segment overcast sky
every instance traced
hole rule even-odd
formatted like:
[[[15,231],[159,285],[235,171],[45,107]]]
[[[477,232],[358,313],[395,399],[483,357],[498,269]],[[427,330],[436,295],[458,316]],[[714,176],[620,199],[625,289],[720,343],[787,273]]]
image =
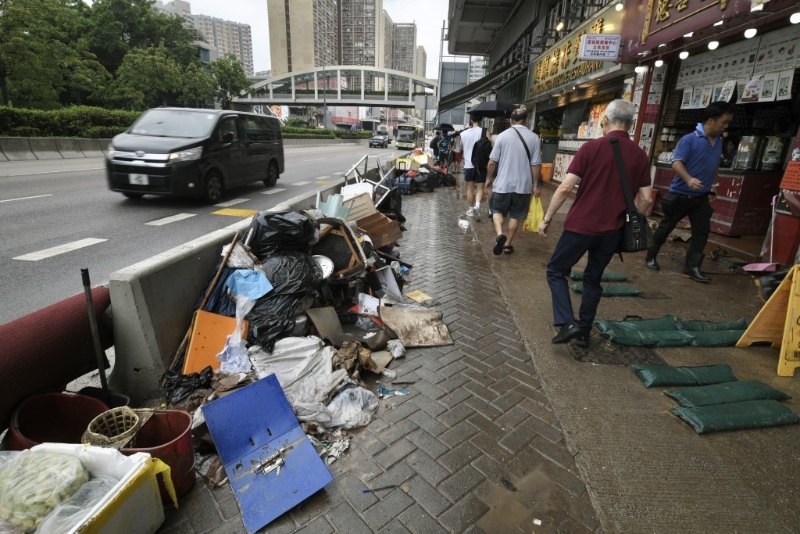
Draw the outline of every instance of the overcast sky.
[[[427,54],[426,76],[430,78],[438,78],[438,69],[440,46],[440,38],[442,25],[447,16],[448,0],[384,0],[384,8],[395,23],[408,23],[415,22],[417,26],[417,45],[423,45]],[[250,24],[253,42],[254,67],[256,72],[270,69],[268,22],[266,0],[190,0],[192,13],[212,16],[236,22]]]

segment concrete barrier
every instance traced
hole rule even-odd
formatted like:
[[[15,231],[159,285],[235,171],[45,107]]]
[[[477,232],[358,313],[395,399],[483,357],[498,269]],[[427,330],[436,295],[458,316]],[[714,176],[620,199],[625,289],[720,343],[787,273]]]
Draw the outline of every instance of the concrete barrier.
[[[74,138],[56,138],[56,147],[62,158],[66,159],[85,158],[80,146],[79,140]]]
[[[219,260],[222,246],[230,242],[237,231],[243,236],[250,224],[251,219],[246,219],[109,275],[109,279],[113,316],[116,362],[109,382],[111,388],[129,395],[135,404],[158,396],[159,381],[190,325],[193,306]],[[286,211],[304,209],[315,203],[315,191],[294,198],[274,207],[269,211]],[[320,190],[323,197],[339,191],[344,181],[339,180],[334,184]],[[377,169],[371,169],[372,176],[377,175]]]
[[[32,160],[37,159],[31,150],[31,147],[28,138],[0,137],[0,149],[9,161]]]
[[[4,154],[0,148],[0,162],[4,162],[9,160],[8,159]]]
[[[104,149],[99,139],[79,139],[79,146],[85,157],[100,157],[104,156]]]
[[[41,160],[56,159],[63,159],[57,148],[56,139],[54,138],[29,138],[28,140],[32,151],[37,159]]]

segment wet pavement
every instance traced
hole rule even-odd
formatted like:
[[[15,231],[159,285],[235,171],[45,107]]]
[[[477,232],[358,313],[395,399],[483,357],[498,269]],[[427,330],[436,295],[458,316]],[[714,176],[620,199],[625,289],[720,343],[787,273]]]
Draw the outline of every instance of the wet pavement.
[[[400,243],[403,258],[414,264],[405,292],[418,289],[433,297],[455,342],[452,346],[409,350],[406,358],[391,363],[400,381],[412,381],[409,396],[382,399],[376,419],[354,433],[347,455],[329,467],[336,480],[261,532],[432,532],[794,532],[800,524],[800,509],[793,503],[800,487],[800,465],[795,452],[800,426],[700,435],[668,412],[675,404],[657,388],[645,389],[632,371],[619,363],[649,358],[675,365],[730,364],[739,380],[760,380],[795,397],[784,404],[800,413],[800,379],[776,376],[778,350],[766,348],[710,348],[620,349],[593,333],[589,350],[549,343],[555,333],[544,271],[568,206],[557,215],[548,239],[526,233],[514,240],[515,254],[493,256],[494,233],[485,217],[462,230],[457,222],[468,206],[453,187],[403,198],[408,230]],[[707,286],[680,277],[684,246],[670,242],[662,248],[661,273],[647,271],[641,255],[625,255],[624,264],[615,257],[608,269],[630,275],[628,283],[643,292],[639,297],[603,297],[597,318],[619,320],[628,314],[654,318],[669,314],[688,319],[719,321],[743,317],[750,322],[761,306],[750,277],[706,260],[704,269],[713,279]],[[200,480],[175,510],[169,507],[161,533],[245,532],[236,503],[228,486],[210,491]],[[397,489],[363,494],[363,488],[398,484]]]

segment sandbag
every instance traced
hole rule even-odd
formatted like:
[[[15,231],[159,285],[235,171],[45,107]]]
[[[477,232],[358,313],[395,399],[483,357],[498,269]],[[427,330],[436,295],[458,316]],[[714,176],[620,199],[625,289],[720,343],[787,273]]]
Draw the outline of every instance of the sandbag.
[[[603,291],[602,296],[635,296],[639,295],[640,291],[629,285],[616,284],[614,285],[607,285],[601,286]],[[580,284],[571,284],[571,289],[577,293],[583,293],[583,283]]]
[[[724,364],[707,366],[687,367],[675,367],[667,365],[653,365],[631,364],[630,366],[638,375],[645,387],[664,386],[690,386],[707,385],[728,382],[732,382],[737,380],[730,367]]]
[[[663,392],[677,401],[683,407],[694,407],[733,403],[754,400],[761,400],[770,399],[778,401],[788,400],[790,396],[768,385],[758,381],[736,381],[725,383],[688,388]]]
[[[629,280],[628,276],[622,273],[610,272],[604,272],[601,277],[601,281],[613,281],[617,282]],[[584,274],[583,272],[576,271],[572,271],[569,275],[571,279],[576,280],[583,280]]]
[[[603,336],[620,345],[652,347],[662,347],[687,345],[709,347],[734,346],[743,334],[747,327],[746,321],[741,318],[729,321],[717,323],[706,321],[684,321],[670,315],[657,319],[644,319],[630,316],[621,321],[596,320],[594,324],[599,328]]]
[[[680,407],[672,408],[671,412],[685,421],[699,434],[723,431],[760,428],[800,423],[800,416],[775,400],[757,400],[698,407]]]

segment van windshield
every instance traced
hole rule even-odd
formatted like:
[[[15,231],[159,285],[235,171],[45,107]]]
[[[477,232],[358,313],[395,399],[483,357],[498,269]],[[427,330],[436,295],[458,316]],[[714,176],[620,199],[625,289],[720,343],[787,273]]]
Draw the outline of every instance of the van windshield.
[[[219,115],[212,113],[193,111],[154,109],[146,112],[135,121],[130,130],[131,134],[160,137],[191,138],[207,137],[211,132]]]

